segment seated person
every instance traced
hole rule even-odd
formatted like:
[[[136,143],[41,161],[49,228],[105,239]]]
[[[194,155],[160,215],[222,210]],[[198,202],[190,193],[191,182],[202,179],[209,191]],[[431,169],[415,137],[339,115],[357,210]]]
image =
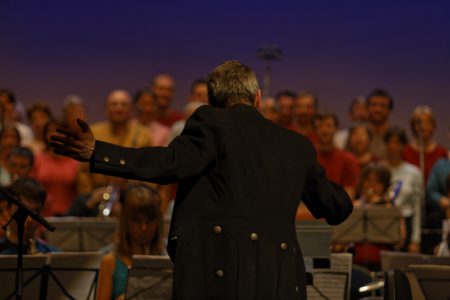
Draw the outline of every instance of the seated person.
[[[125,192],[125,199],[120,217],[118,237],[115,251],[105,255],[102,261],[99,274],[97,299],[101,300],[106,299],[124,299],[128,269],[131,265],[131,259],[133,254],[141,254],[160,255],[164,254],[162,236],[162,219],[160,207],[160,198],[157,191],[154,190],[147,185],[141,184],[134,186],[130,186]]]
[[[18,197],[21,201],[40,214],[44,206],[46,197],[46,193],[42,186],[34,179],[27,177],[22,177],[12,183],[9,189],[12,195]],[[28,215],[24,225],[24,234],[23,241],[24,245],[23,254],[30,254],[45,253],[59,251],[58,249],[47,244],[38,237],[38,230],[39,224]],[[0,241],[0,254],[17,254],[18,250],[17,246],[18,242],[17,224],[15,220],[8,225],[5,236]],[[5,203],[3,212],[8,220],[14,214],[17,209],[17,207],[6,202],[6,199],[1,199]]]
[[[390,186],[391,174],[388,168],[383,165],[375,164],[369,164],[363,171],[360,182],[358,186],[357,193],[358,200],[354,200],[354,207],[366,207],[376,205],[385,205],[394,209],[398,209],[391,205],[387,193]],[[394,250],[394,245],[379,243],[365,242],[367,243],[354,243],[354,263],[365,266],[371,270],[379,270],[380,266],[380,252],[383,250]],[[405,233],[404,223],[402,221],[402,235],[404,237]]]

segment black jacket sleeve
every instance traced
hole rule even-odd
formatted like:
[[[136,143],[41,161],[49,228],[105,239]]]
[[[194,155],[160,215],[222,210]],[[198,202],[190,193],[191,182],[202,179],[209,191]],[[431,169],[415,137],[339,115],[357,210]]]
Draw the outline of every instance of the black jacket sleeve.
[[[314,149],[312,149],[312,155],[314,159],[307,174],[303,195],[302,199],[309,210],[317,218],[325,218],[330,225],[336,225],[341,223],[349,216],[353,209],[353,205],[351,200],[343,187],[329,180],[326,176],[324,168],[316,161],[316,155]]]
[[[159,147],[127,148],[99,141],[96,142],[94,153],[90,162],[90,170],[93,172],[133,179],[142,180],[163,184],[173,183],[199,174],[206,170],[209,165],[215,160],[217,153],[215,140],[214,111],[207,106],[198,109],[186,122],[185,128],[180,136],[174,139],[172,143],[167,147]]]

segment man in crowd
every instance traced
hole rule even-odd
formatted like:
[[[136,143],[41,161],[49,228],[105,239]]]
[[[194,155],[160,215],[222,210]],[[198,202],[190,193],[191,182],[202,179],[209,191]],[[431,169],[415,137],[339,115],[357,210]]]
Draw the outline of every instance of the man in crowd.
[[[287,90],[285,90],[280,92],[276,95],[275,100],[278,105],[278,125],[291,130],[294,130],[293,123],[294,106],[296,98],[296,96],[294,92]]]
[[[317,141],[317,137],[314,128],[314,118],[317,112],[318,106],[318,101],[316,96],[310,92],[306,91],[300,91],[297,96],[295,101],[294,114],[294,128],[296,132],[305,136],[308,137],[313,144]]]
[[[152,82],[151,87],[156,106],[155,113],[155,119],[159,122],[166,126],[170,127],[177,121],[183,119],[183,115],[179,112],[171,108],[174,99],[175,89],[175,83],[174,79],[170,76],[166,74],[160,74],[155,76]]]

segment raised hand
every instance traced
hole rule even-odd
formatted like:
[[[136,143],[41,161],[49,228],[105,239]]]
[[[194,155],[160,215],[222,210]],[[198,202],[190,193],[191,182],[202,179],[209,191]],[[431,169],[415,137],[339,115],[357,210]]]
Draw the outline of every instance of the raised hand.
[[[52,135],[51,138],[50,145],[53,149],[54,153],[69,157],[79,161],[84,162],[89,161],[94,151],[95,143],[95,139],[93,134],[88,124],[84,121],[80,119],[77,119],[78,126],[80,127],[80,130],[73,130],[66,128],[60,127],[56,128],[59,135]]]

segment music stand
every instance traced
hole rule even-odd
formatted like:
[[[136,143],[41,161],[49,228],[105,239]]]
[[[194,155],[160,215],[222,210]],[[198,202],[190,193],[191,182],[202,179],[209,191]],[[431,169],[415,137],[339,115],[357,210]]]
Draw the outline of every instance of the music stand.
[[[23,298],[32,300],[39,299],[43,268],[47,260],[47,255],[23,255],[23,262],[24,279],[23,284]],[[0,293],[0,299],[13,299],[16,297],[15,284],[15,275],[17,267],[17,255],[0,255],[0,280],[1,284]]]
[[[168,256],[140,255],[132,255],[132,268],[128,271],[126,291],[126,299],[149,299],[147,300],[156,299],[161,300],[165,299],[169,300],[172,299],[172,282],[173,264]]]
[[[400,230],[400,211],[395,207],[370,206],[372,207],[355,208],[347,220],[339,225],[333,227],[333,241],[342,243],[355,242],[367,242],[391,244],[395,244],[401,241]]]
[[[110,218],[83,217],[81,220],[81,233],[82,251],[97,251],[108,245],[112,243],[118,227],[118,222],[116,218]]]
[[[79,253],[48,253],[48,264],[50,269],[47,288],[46,299],[95,299],[96,294],[98,274],[100,265],[103,255],[97,252],[83,252]]]
[[[58,229],[53,232],[46,232],[46,238],[48,243],[66,252],[73,252],[82,251],[81,228],[80,221],[80,217],[47,217],[46,220],[50,222]]]
[[[409,269],[413,272],[417,279],[424,295],[426,299],[441,300],[446,300],[450,298],[450,266],[444,265],[411,265]]]

